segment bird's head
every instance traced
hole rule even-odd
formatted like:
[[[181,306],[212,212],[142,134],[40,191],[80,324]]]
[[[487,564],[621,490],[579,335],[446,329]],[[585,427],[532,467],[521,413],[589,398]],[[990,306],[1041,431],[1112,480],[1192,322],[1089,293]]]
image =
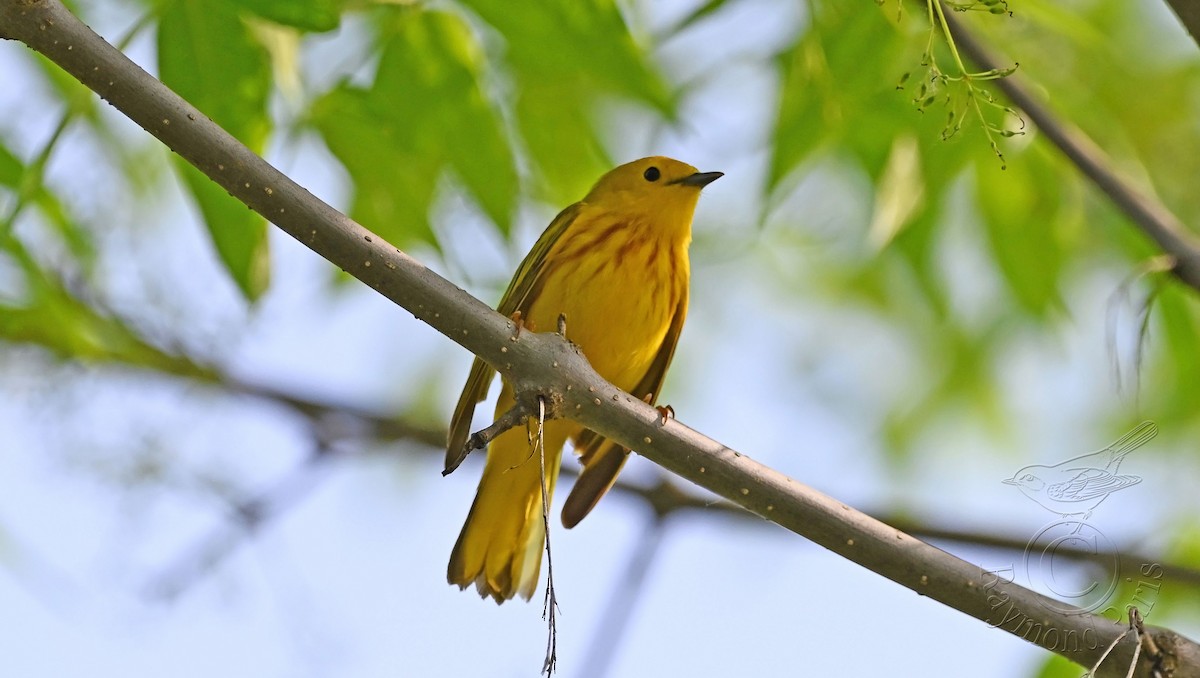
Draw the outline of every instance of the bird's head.
[[[690,229],[691,219],[702,188],[722,176],[722,172],[700,172],[694,167],[680,161],[661,156],[654,156],[633,161],[617,167],[605,174],[582,201],[614,213],[626,214],[650,221],[651,225],[674,226]]]
[[[1039,491],[1045,487],[1046,483],[1034,471],[1034,467],[1026,467],[1017,472],[1012,478],[1003,480],[1002,483],[1016,486],[1023,490],[1029,490],[1035,492]]]

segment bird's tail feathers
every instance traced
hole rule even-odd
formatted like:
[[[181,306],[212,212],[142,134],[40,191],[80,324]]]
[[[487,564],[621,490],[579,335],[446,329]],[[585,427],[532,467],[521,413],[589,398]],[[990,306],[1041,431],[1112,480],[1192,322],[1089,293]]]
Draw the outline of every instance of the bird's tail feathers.
[[[1142,446],[1157,435],[1158,431],[1157,425],[1151,421],[1144,421],[1112,444],[1107,449],[1109,453],[1109,460],[1105,468],[1110,468],[1115,464],[1119,464],[1127,454]]]
[[[490,597],[500,604],[518,594],[528,601],[538,584],[541,557],[545,542],[542,494],[542,459],[530,447],[525,430],[512,429],[493,441],[475,499],[451,555],[447,571],[447,581],[464,589],[473,583],[482,597]],[[565,421],[546,422],[544,467],[547,494],[552,496],[567,432],[564,428]]]
[[[601,439],[602,443],[598,449],[583,458],[584,466],[569,493],[562,510],[562,521],[565,528],[571,528],[578,524],[595,506],[614,484],[629,455],[628,450],[613,442]]]

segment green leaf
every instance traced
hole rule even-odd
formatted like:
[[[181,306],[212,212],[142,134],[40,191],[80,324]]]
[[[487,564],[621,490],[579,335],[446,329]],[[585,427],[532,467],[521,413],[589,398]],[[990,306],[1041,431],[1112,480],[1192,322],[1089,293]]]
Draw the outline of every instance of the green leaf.
[[[21,182],[25,169],[24,163],[11,152],[5,144],[0,143],[0,185],[4,185],[12,188],[18,188]]]
[[[614,0],[555,0],[537,3],[515,3],[504,0],[466,0],[465,4],[504,38],[502,59],[515,86],[517,125],[534,162],[536,177],[548,200],[558,204],[579,199],[596,178],[613,164],[603,150],[593,117],[597,103],[613,96],[644,103],[671,120],[676,114],[678,101],[644,49],[638,46]]]
[[[1062,207],[1061,185],[1065,181],[1040,152],[1022,153],[1002,171],[993,158],[980,157],[976,164],[976,200],[994,260],[1008,288],[1022,308],[1038,317],[1063,307],[1059,291],[1060,279],[1067,255],[1058,233]]]
[[[343,84],[315,103],[312,117],[330,148],[350,173],[355,185],[353,217],[398,246],[416,240],[437,244],[427,216],[441,174],[451,170],[488,216],[507,234],[516,202],[518,182],[514,156],[500,114],[485,95],[480,83],[483,61],[469,29],[460,17],[447,13],[406,9],[395,12],[387,21],[382,38],[382,54],[375,80],[369,90]]]
[[[809,29],[790,50],[779,56],[781,76],[780,98],[768,172],[767,191],[773,191],[790,171],[806,160],[826,137],[825,113],[822,109],[822,97],[829,93],[832,76],[822,55],[820,36],[815,29]]]
[[[262,151],[269,125],[266,107],[271,81],[267,53],[252,37],[248,29],[230,5],[200,0],[175,0],[164,7],[159,23],[158,38],[159,71],[162,81],[257,153]],[[267,251],[266,222],[247,210],[243,205],[191,168],[184,168],[183,175],[199,207],[221,260],[246,297],[252,301],[265,290],[269,279],[269,256]]]
[[[175,91],[252,149],[261,150],[270,124],[266,112],[266,103],[270,88],[270,68],[266,50],[259,45],[234,10],[225,4],[198,0],[175,0],[165,6],[159,22],[158,41],[160,78]]]
[[[723,8],[727,0],[707,0],[699,6],[690,11],[664,34],[669,37],[677,35],[706,18],[716,13]]]
[[[350,216],[394,245],[405,246],[416,241],[436,243],[427,218],[440,166],[438,160],[410,149],[410,133],[399,120],[393,120],[384,103],[373,100],[370,92],[342,85],[314,103],[312,118],[330,150],[340,161],[354,182],[354,195]]]
[[[872,220],[868,232],[870,240],[878,247],[884,246],[902,231],[923,204],[925,188],[920,169],[919,149],[916,139],[910,135],[902,135],[895,138],[887,163],[878,183]]]
[[[1200,353],[1195,349],[1200,342],[1200,309],[1197,305],[1194,290],[1184,288],[1167,279],[1156,298],[1160,321],[1161,335],[1157,342],[1152,334],[1153,343],[1162,342],[1163,350],[1158,350],[1153,372],[1154,382],[1160,386],[1153,395],[1157,407],[1154,411],[1163,412],[1163,418],[1192,423],[1200,412],[1200,389],[1196,385],[1196,375],[1200,374]]]
[[[427,154],[442,150],[445,154],[443,161],[450,164],[488,215],[504,232],[508,231],[518,186],[515,162],[499,113],[485,96],[480,84],[483,62],[481,53],[468,27],[459,16],[443,12],[403,12],[397,16],[385,39],[380,64],[372,91],[373,99],[393,103],[386,110],[393,111],[395,123],[411,125],[416,135],[415,146]]]
[[[949,312],[949,303],[943,281],[935,264],[935,248],[939,231],[937,227],[942,205],[943,191],[933,195],[923,208],[917,212],[895,239],[892,246],[883,256],[895,255],[904,262],[930,310],[940,319],[945,319]],[[895,302],[892,308],[902,308],[904,304],[912,304],[917,300],[910,298]]]
[[[663,78],[650,63],[644,50],[637,45],[614,0],[553,0],[535,3],[516,3],[505,0],[465,0],[465,4],[505,38],[507,59],[520,80],[560,81],[574,85],[581,92],[619,94],[647,103],[669,117],[674,116],[676,102]]]
[[[825,149],[865,173],[876,189],[872,235],[876,245],[887,245],[881,256],[897,256],[904,262],[931,310],[942,319],[950,310],[935,258],[947,195],[973,156],[995,161],[979,127],[969,125],[948,140],[943,138],[948,112],[940,101],[922,114],[912,102],[919,85],[910,81],[897,88],[905,72],[919,70],[927,25],[907,14],[899,23],[888,9],[869,11],[840,2],[814,2],[811,26],[778,59],[781,77],[778,113],[768,170],[767,191],[778,195],[791,189],[787,178]],[[891,302],[910,305],[914,298]]]
[[[973,156],[995,159],[976,119],[972,117],[956,135],[943,139],[950,110],[942,93],[922,113],[912,101],[921,93],[921,76],[921,60],[929,26],[910,14],[897,22],[893,11],[886,8],[868,11],[848,3],[815,2],[811,26],[778,59],[781,76],[780,95],[766,190],[777,191],[785,178],[821,149],[834,148],[847,150],[876,181],[882,174],[895,139],[903,134],[917,138],[929,207],[937,205],[941,193]]]
[[[237,4],[264,19],[306,31],[319,32],[330,31],[338,27],[344,4],[344,0],[235,0]]]
[[[903,462],[915,451],[913,444],[940,419],[970,414],[997,427],[1004,421],[1002,396],[996,385],[993,359],[1002,330],[1002,323],[997,323],[979,333],[967,333],[962,327],[940,323],[923,327],[918,339],[931,349],[925,356],[928,367],[924,372],[925,383],[913,384],[912,396],[887,416],[883,424],[883,435],[888,444],[889,462]]]
[[[779,57],[782,80],[778,113],[768,177],[768,191],[775,190],[782,179],[818,149],[827,144],[844,143],[864,156],[873,154],[871,175],[876,176],[882,169],[892,140],[899,131],[911,127],[918,114],[913,111],[904,92],[896,91],[895,84],[907,60],[903,55],[909,42],[882,10],[862,8],[845,3],[814,3],[812,23],[792,47]]]
[[[87,265],[91,263],[95,253],[94,244],[90,233],[79,223],[69,215],[67,208],[56,194],[42,185],[33,197],[34,202],[47,222],[53,227],[80,264]]]
[[[239,201],[234,199],[221,187],[191,165],[179,160],[177,166],[204,220],[210,227],[210,236],[219,257],[245,296],[252,301],[268,289],[270,279],[270,257],[267,224],[263,219]]]
[[[564,205],[582,198],[597,179],[615,164],[604,150],[597,132],[591,121],[593,112],[587,95],[569,92],[561,83],[531,81],[524,84],[516,105],[517,119],[521,134],[539,169],[540,187],[546,199],[556,205]]]

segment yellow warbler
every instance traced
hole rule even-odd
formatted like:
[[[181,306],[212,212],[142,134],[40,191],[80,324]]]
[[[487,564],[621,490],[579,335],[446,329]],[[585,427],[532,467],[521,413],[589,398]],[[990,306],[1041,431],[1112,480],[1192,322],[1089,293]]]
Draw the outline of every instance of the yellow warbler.
[[[693,166],[665,157],[649,157],[620,166],[605,174],[583,200],[566,208],[554,219],[521,264],[497,309],[507,316],[519,312],[526,331],[554,331],[560,314],[565,316],[568,339],[578,345],[596,371],[613,384],[653,404],[663,382],[686,315],[689,274],[688,247],[694,210],[703,187],[723,175],[719,172],[700,173]],[[519,593],[528,600],[537,586],[544,540],[540,460],[531,451],[526,431],[511,429],[491,442],[477,494],[448,564],[448,581],[464,589],[474,582],[480,594],[502,602]],[[584,466],[565,504],[561,518],[568,529],[578,523],[613,484],[629,451],[573,422],[559,419],[546,422],[543,430],[547,492],[552,495],[564,443],[571,438]],[[475,405],[485,397],[495,370],[476,358],[452,418],[447,453],[448,468],[454,464],[468,438]],[[505,382],[495,410],[498,416],[514,404],[512,388]]]

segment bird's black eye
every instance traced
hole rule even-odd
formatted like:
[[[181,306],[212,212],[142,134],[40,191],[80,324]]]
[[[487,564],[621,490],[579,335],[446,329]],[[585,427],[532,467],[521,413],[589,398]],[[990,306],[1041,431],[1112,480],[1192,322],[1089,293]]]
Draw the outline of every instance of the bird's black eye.
[[[657,181],[661,176],[661,171],[656,167],[652,166],[645,170],[643,175],[646,180],[652,182]]]

